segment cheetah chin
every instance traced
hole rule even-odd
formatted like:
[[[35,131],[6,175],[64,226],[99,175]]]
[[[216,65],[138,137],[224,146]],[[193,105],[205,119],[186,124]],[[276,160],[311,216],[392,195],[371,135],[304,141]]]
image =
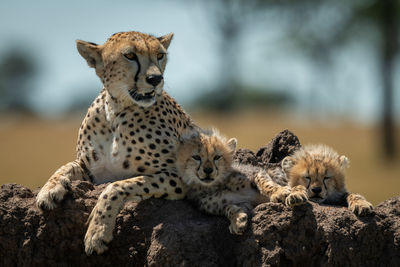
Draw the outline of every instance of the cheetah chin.
[[[137,90],[133,90],[135,91],[129,91],[129,95],[132,97],[133,103],[134,101],[137,105],[145,107],[149,107],[153,105],[156,101],[156,94],[155,90],[149,91],[151,92],[142,93],[138,93]]]
[[[198,179],[205,183],[210,183],[214,181],[214,179],[209,176],[207,176],[203,178],[198,177]]]
[[[129,91],[129,94],[135,102],[138,102],[150,105],[156,102],[155,101],[156,94],[155,90],[150,90],[152,91],[146,92],[138,93],[138,90],[136,89]]]
[[[325,198],[323,198],[320,196],[312,196],[314,197],[309,197],[309,200],[316,203],[323,203],[325,200]]]

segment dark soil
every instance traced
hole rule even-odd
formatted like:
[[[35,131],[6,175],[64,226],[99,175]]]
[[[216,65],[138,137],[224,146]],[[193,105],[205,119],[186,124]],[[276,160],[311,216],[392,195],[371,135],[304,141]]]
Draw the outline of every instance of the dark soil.
[[[281,204],[267,203],[255,207],[249,230],[242,236],[230,235],[228,228],[228,220],[223,217],[206,215],[196,210],[186,201],[172,201],[152,199],[137,204],[128,203],[118,216],[114,239],[109,245],[109,250],[102,255],[85,256],[83,244],[83,239],[86,229],[86,220],[98,197],[105,185],[95,186],[87,182],[79,181],[72,183],[72,192],[57,210],[41,213],[34,205],[36,192],[15,184],[2,185],[0,192],[0,266],[147,266],[334,266],[400,266],[400,197],[395,197],[384,202],[375,207],[375,215],[364,218],[358,218],[344,207],[324,206],[312,203],[294,208],[288,208]],[[276,166],[282,158],[300,146],[299,139],[289,131],[284,131],[256,153],[246,150],[238,150],[236,157],[237,161],[268,167]]]

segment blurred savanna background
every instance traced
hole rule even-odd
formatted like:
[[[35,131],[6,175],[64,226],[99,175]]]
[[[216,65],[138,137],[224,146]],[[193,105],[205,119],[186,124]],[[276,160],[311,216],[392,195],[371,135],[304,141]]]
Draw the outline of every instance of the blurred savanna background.
[[[177,100],[201,127],[215,126],[228,137],[238,137],[239,147],[255,150],[267,143],[279,132],[287,128],[296,134],[302,143],[326,143],[351,159],[351,166],[347,173],[349,190],[363,194],[375,204],[400,193],[400,72],[399,63],[400,5],[397,0],[295,0],[221,0],[189,1],[178,0],[128,1],[54,1],[2,0],[0,12],[0,183],[17,183],[34,188],[42,185],[58,167],[74,159],[77,131],[88,107],[101,89],[101,83],[76,50],[75,39],[102,43],[112,34],[119,31],[136,30],[160,36],[170,32],[175,34],[169,50],[169,61],[165,75],[165,90]]]

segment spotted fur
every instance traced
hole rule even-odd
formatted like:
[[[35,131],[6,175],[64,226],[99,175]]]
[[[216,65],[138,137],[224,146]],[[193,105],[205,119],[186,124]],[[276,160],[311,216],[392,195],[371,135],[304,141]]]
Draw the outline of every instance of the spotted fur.
[[[355,214],[361,216],[370,214],[373,210],[373,206],[361,195],[347,192],[345,181],[345,170],[349,164],[349,159],[345,156],[341,156],[331,148],[325,145],[309,145],[297,150],[294,154],[283,159],[282,163],[282,167],[285,171],[288,177],[290,187],[303,187],[307,192],[308,197],[314,202],[339,205],[343,204],[348,206]]]
[[[151,197],[171,199],[182,199],[185,195],[184,188],[175,168],[178,140],[182,132],[196,127],[184,111],[163,89],[163,75],[167,58],[167,49],[172,38],[172,33],[159,38],[137,32],[120,32],[112,36],[102,45],[77,40],[77,48],[90,67],[94,68],[105,87],[90,106],[79,130],[76,160],[59,168],[40,191],[37,197],[37,206],[42,209],[53,209],[64,197],[72,180],[87,180],[95,184],[111,182],[101,195],[88,220],[88,228],[85,238],[85,250],[88,255],[94,252],[99,254],[107,249],[105,242],[111,241],[117,214],[126,201],[140,201]]]
[[[306,202],[305,193],[303,191],[303,198],[298,199],[298,195],[293,195],[289,186],[282,186],[277,183],[283,183],[284,175],[278,175],[277,170],[270,170],[278,181],[273,181],[268,173],[262,169],[251,165],[236,164],[232,164],[232,157],[236,147],[236,139],[226,139],[214,130],[205,132],[200,131],[192,131],[181,136],[181,144],[178,150],[177,159],[177,165],[179,173],[186,187],[187,195],[188,199],[192,201],[203,211],[211,214],[220,215],[225,215],[231,222],[229,228],[230,232],[234,234],[242,234],[246,228],[249,213],[253,207],[260,203],[271,201],[272,202],[282,202],[288,205],[298,205]]]

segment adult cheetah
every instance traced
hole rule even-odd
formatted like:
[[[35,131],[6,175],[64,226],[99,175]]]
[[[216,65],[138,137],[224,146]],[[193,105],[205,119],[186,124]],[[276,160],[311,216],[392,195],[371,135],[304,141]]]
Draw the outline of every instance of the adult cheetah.
[[[101,195],[88,220],[89,225],[85,238],[85,250],[88,255],[95,251],[99,254],[107,249],[105,242],[111,241],[116,217],[121,207],[129,200],[138,202],[151,197],[179,200],[185,196],[184,188],[175,168],[176,153],[179,138],[182,132],[196,127],[184,111],[163,89],[163,75],[167,60],[167,50],[173,36],[173,33],[157,38],[147,34],[132,31],[114,34],[102,45],[77,40],[77,48],[80,54],[95,71],[105,87],[90,106],[79,130],[77,146],[77,159],[58,169],[41,189],[37,197],[37,206],[41,209],[53,209],[63,199],[69,188],[72,180],[86,180],[96,184],[110,182]]]

